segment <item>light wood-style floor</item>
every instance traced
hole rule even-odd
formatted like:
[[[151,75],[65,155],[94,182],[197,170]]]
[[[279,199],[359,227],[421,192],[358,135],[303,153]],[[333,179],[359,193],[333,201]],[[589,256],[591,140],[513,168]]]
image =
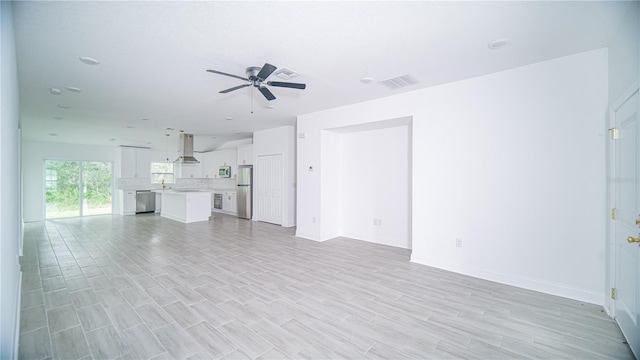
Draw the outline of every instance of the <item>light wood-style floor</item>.
[[[245,359],[369,359],[440,358],[505,359],[523,358],[546,359],[629,359],[634,358],[615,323],[601,307],[489,282],[410,263],[407,250],[343,238],[318,243],[293,237],[294,230],[217,214],[207,223],[184,224],[153,215],[123,216],[100,216],[27,224],[24,252],[19,358],[24,359]]]

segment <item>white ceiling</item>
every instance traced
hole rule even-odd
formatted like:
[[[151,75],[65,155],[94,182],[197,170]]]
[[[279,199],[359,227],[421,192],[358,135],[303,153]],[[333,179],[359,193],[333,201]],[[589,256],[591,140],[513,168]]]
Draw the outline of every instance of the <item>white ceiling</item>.
[[[36,2],[14,2],[14,13],[23,136],[28,140],[117,146],[121,145],[144,146],[160,149],[177,147],[177,129],[195,134],[196,151],[210,150],[228,141],[250,137],[252,131],[294,124],[297,115],[373,99],[486,74],[607,46],[627,8],[629,2],[506,2],[459,1],[439,2],[246,2],[182,1]],[[278,99],[268,102],[255,90],[251,115],[251,87],[226,94],[217,91],[243,84],[241,80],[205,72],[209,68],[244,77],[246,66],[262,66],[265,62],[294,70],[301,75],[289,81],[307,83],[307,90],[270,88]],[[388,89],[377,82],[409,73],[419,80],[419,84],[395,90]],[[490,50],[486,45],[497,38],[509,38],[509,45],[499,50]],[[99,59],[100,65],[87,65],[78,60],[83,56]],[[53,87],[62,89],[62,95],[52,95],[48,90]],[[65,87],[80,87],[81,93],[70,93]],[[359,82],[364,77],[374,78],[370,85]],[[285,81],[272,76],[268,80]],[[70,105],[67,110],[57,105]]]

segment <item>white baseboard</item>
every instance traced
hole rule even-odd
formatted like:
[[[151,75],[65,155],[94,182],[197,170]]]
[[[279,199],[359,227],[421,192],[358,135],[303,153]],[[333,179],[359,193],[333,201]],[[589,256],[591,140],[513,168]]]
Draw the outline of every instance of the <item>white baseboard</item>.
[[[22,273],[20,270],[18,278],[18,290],[16,306],[15,324],[14,341],[14,350],[13,348],[14,359],[18,359],[19,343],[20,325],[21,317],[20,319],[21,309],[21,303]]]
[[[326,240],[321,240],[315,237],[314,235],[297,231],[296,230],[295,236],[301,238],[318,242],[322,242]]]
[[[345,231],[340,236],[358,240],[376,244],[384,245],[399,248],[407,249],[411,249],[410,244],[399,244],[397,239],[391,238],[382,238],[372,239],[372,237],[368,235],[354,232]]]
[[[429,266],[473,277],[531,290],[584,302],[603,306],[605,302],[605,295],[599,292],[575,287],[563,284],[525,277],[495,272],[490,270],[475,268],[462,264],[413,253],[411,257],[411,262]]]

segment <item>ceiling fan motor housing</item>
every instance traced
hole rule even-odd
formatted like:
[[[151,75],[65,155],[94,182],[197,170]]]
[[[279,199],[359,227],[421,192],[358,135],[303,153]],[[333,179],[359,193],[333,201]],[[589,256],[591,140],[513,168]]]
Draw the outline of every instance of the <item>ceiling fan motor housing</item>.
[[[257,67],[253,66],[255,67],[250,67],[246,68],[246,74],[248,79],[252,81],[258,80],[257,75],[261,69],[261,67]]]

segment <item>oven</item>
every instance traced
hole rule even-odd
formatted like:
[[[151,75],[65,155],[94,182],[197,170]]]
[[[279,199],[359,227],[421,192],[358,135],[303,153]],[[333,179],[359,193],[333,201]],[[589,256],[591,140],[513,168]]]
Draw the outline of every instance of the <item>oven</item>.
[[[213,196],[213,208],[217,210],[222,210],[223,204],[222,206],[223,198],[223,194],[221,193],[214,193]]]

